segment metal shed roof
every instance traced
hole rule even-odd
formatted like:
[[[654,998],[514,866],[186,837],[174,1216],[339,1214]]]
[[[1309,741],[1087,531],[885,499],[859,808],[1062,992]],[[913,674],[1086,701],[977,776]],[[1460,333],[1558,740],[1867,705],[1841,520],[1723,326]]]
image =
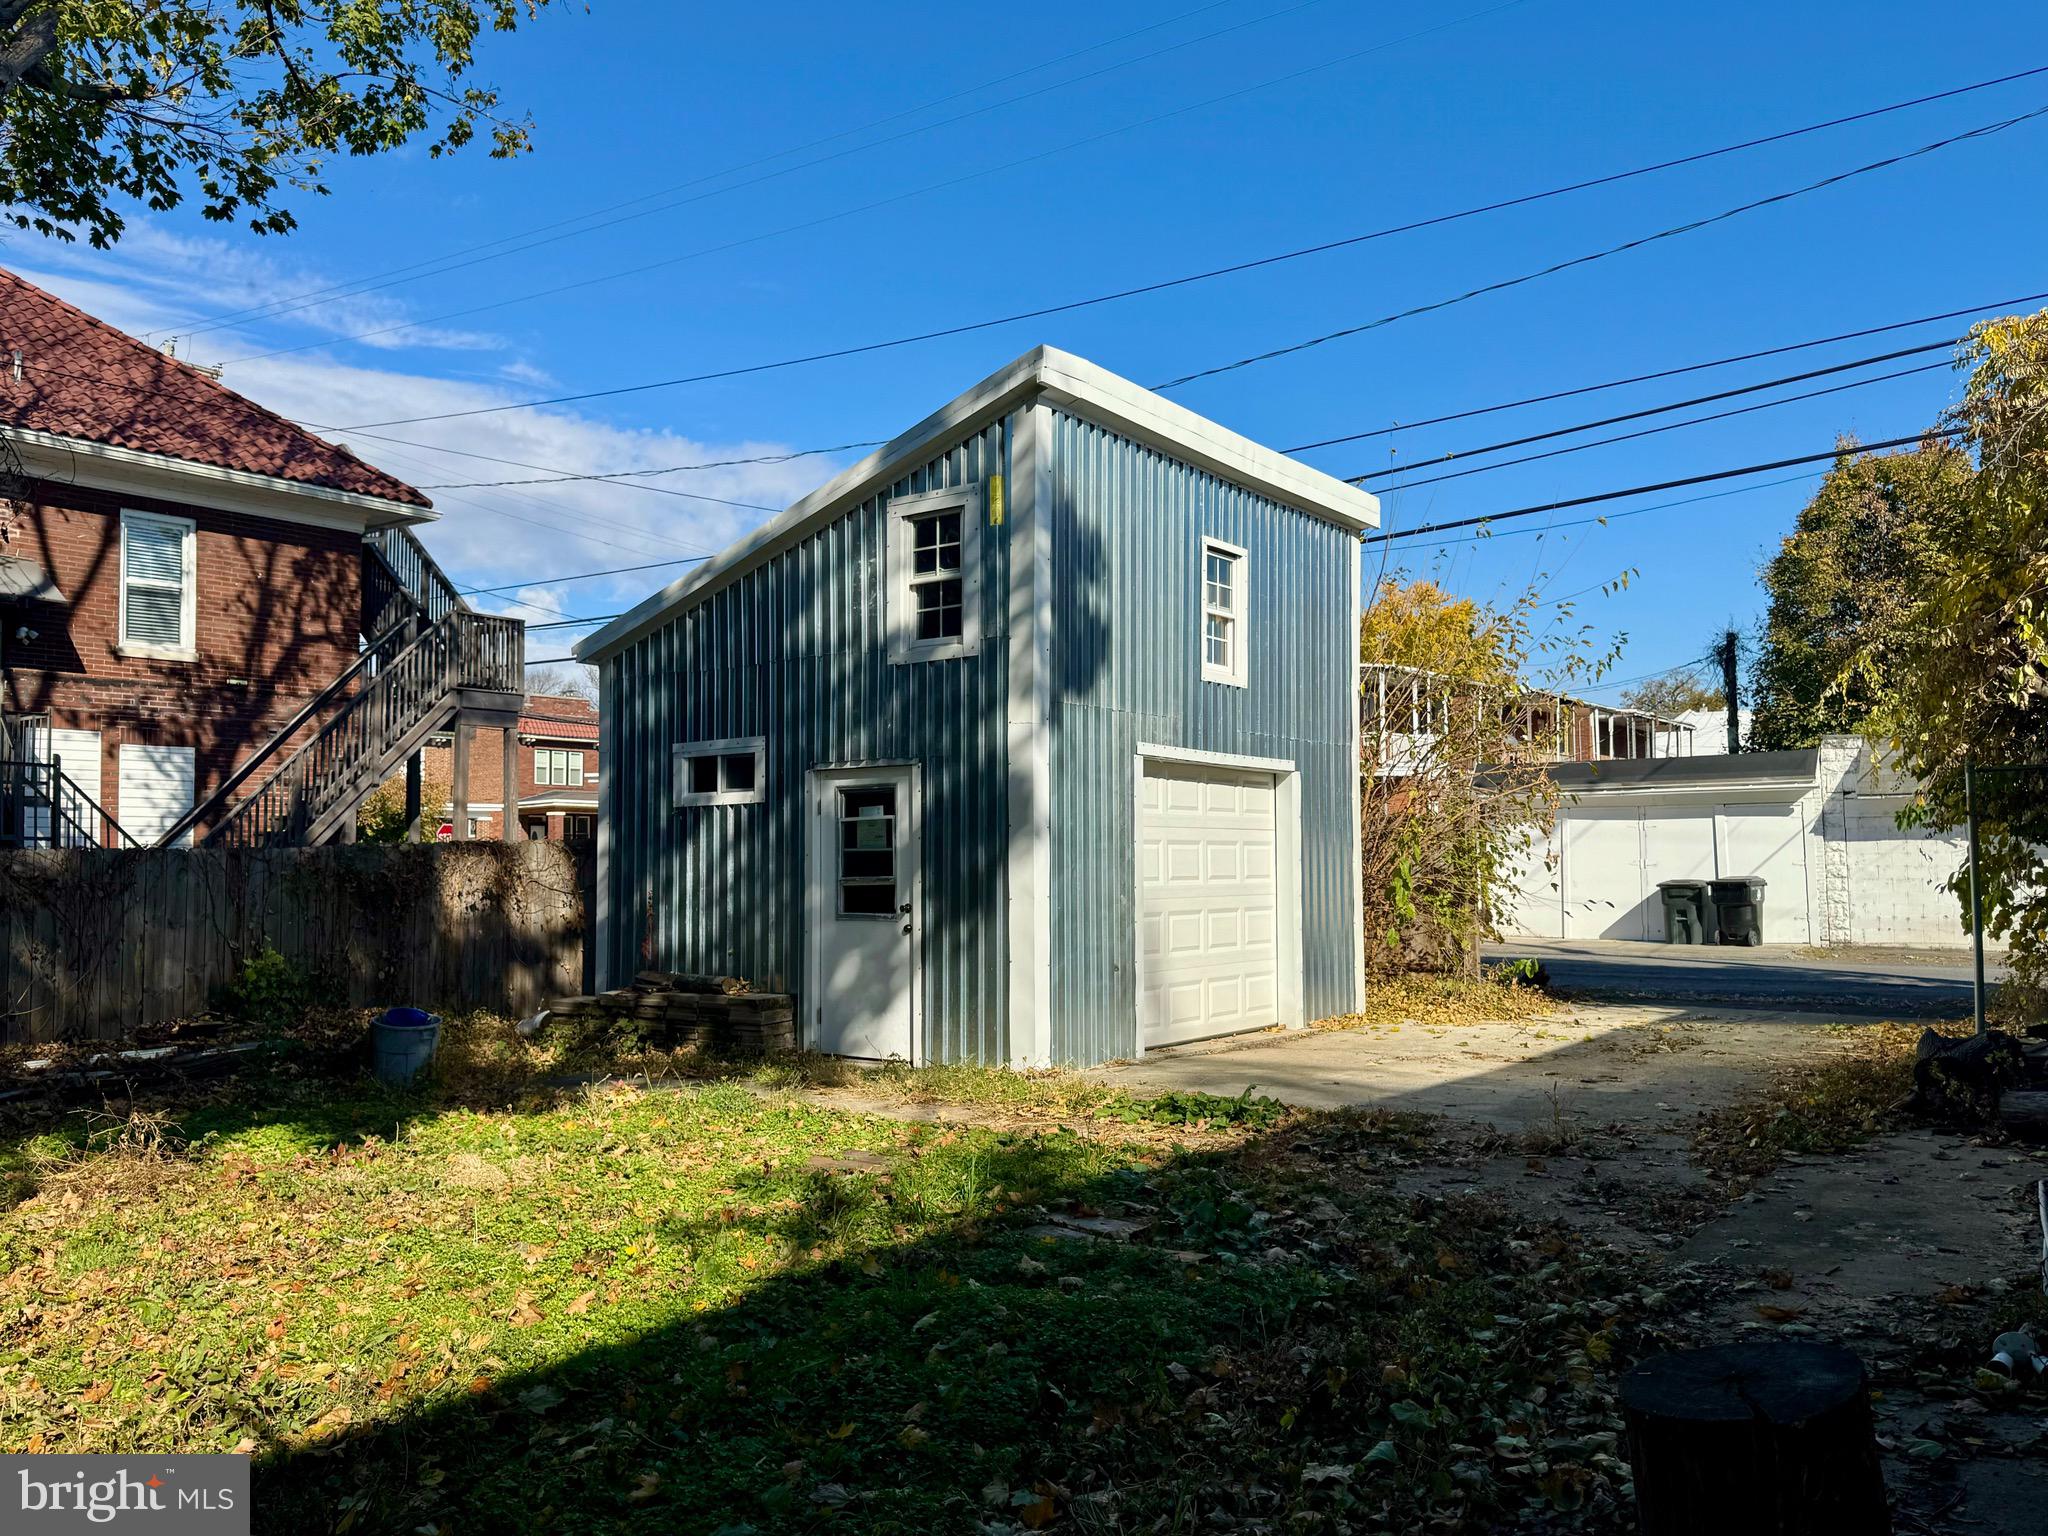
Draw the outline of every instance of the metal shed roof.
[[[1084,359],[1052,347],[1039,346],[993,374],[794,504],[752,533],[577,644],[572,650],[578,661],[595,662],[706,597],[748,569],[811,534],[927,458],[932,446],[975,429],[1037,397],[1260,494],[1356,533],[1379,525],[1377,497],[1255,442]]]

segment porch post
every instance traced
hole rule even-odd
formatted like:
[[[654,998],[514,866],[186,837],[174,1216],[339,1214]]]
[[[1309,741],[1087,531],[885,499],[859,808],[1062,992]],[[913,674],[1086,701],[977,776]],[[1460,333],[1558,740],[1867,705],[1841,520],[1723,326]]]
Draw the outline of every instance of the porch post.
[[[407,758],[405,771],[404,808],[405,821],[403,841],[411,845],[422,841],[423,760],[421,751],[416,751]]]
[[[519,796],[516,775],[518,748],[517,726],[507,726],[503,732],[501,839],[505,842],[515,842],[524,835],[518,817]]]
[[[466,718],[458,716],[453,729],[452,797],[452,835],[455,840],[468,840],[469,787],[472,726]]]

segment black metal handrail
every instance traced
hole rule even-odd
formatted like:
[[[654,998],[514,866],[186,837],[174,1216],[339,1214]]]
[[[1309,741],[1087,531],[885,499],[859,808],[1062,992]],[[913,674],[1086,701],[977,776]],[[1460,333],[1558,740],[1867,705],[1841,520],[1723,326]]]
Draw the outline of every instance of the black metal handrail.
[[[37,848],[138,848],[142,846],[62,769],[60,757],[46,761],[13,759],[0,761],[0,796],[5,796],[4,825],[9,829],[4,841],[15,846]]]
[[[195,804],[152,844],[157,847],[168,847],[226,804],[231,795],[315,717],[342,696],[357,679],[374,671],[405,645],[414,625],[408,618],[371,643],[346,670],[300,707],[291,718],[245,761],[233,770],[207,798]]]

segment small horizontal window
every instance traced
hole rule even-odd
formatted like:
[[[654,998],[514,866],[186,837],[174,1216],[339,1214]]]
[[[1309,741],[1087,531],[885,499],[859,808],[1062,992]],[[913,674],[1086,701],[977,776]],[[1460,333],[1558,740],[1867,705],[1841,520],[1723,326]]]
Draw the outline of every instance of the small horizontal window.
[[[674,750],[674,802],[678,807],[759,804],[765,799],[765,738],[756,737],[678,744]]]

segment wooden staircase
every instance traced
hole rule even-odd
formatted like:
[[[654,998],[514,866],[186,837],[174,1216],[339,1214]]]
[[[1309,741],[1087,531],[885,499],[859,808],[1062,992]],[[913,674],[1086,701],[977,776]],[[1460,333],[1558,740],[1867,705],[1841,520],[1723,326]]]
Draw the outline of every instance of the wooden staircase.
[[[473,612],[420,544],[402,527],[366,534],[363,559],[363,631],[368,641],[355,662],[302,708],[213,792],[164,833],[153,846],[169,847],[197,827],[202,847],[282,847],[318,845],[349,831],[361,801],[423,748],[430,737],[457,727],[514,728],[524,703],[524,626],[521,621]]]

